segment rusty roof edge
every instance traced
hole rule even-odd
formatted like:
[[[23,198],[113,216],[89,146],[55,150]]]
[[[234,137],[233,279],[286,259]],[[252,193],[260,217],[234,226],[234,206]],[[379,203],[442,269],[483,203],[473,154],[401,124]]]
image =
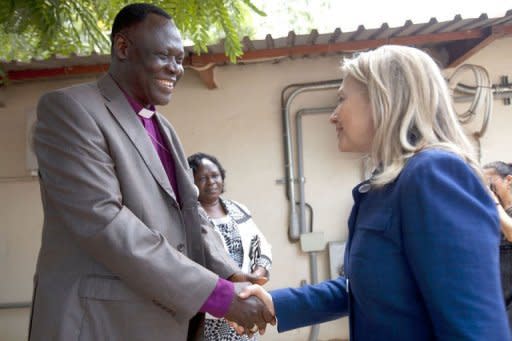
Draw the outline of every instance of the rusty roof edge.
[[[391,27],[385,22],[379,27],[367,29],[361,24],[356,30],[349,32],[343,32],[337,27],[334,31],[318,34],[318,30],[313,30],[307,34],[297,35],[294,31],[290,31],[286,37],[273,38],[270,33],[263,39],[253,40],[247,37],[242,38],[242,46],[246,46],[246,50],[258,51],[266,49],[282,49],[282,47],[274,46],[275,40],[284,38],[293,48],[296,40],[301,37],[315,37],[311,43],[313,44],[317,36],[330,35],[329,44],[335,43],[340,34],[348,34],[355,40],[362,32],[371,31],[377,32],[370,38],[378,38],[386,29],[395,31],[394,37],[398,33],[406,30],[412,26],[423,25],[427,27],[435,22],[441,24],[445,27],[449,27],[462,20],[472,19],[476,22],[486,21],[478,29],[500,25],[505,25],[512,24],[512,9],[506,11],[504,16],[488,18],[486,13],[482,13],[478,18],[463,18],[458,14],[451,20],[441,22],[437,22],[437,18],[431,18],[427,23],[414,23],[410,20],[405,21],[404,25],[395,27]],[[96,65],[104,65],[110,61],[110,55],[94,53],[87,55],[80,55],[72,54],[71,56],[53,55],[52,58],[44,59],[32,59],[27,62],[14,60],[10,61],[0,60],[0,66],[5,72],[27,70],[31,70],[61,68],[84,67]],[[208,46],[210,53],[202,54],[200,56],[217,55],[224,52],[212,51],[212,48],[219,46],[219,43]],[[193,58],[198,56],[192,51],[192,47],[187,46],[186,49]],[[253,48],[259,43],[263,43],[265,47],[258,49]],[[465,31],[464,26],[460,30]],[[421,35],[421,30],[418,31],[419,35]],[[414,36],[415,32],[410,35]]]

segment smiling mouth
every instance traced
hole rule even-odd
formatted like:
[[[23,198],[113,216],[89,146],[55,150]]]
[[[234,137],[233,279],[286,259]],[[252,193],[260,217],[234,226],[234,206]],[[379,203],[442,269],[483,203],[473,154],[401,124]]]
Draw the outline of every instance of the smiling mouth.
[[[169,80],[165,80],[159,79],[157,81],[159,85],[165,88],[170,91],[172,91],[174,88],[174,82]]]

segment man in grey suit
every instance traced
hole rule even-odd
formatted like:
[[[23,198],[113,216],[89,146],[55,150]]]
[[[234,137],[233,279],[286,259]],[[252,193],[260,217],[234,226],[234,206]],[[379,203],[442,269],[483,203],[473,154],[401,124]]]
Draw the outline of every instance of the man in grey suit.
[[[197,201],[197,191],[181,145],[171,124],[155,110],[154,106],[167,104],[183,71],[184,50],[179,32],[167,13],[159,8],[148,4],[133,4],[125,7],[117,14],[112,30],[112,57],[109,72],[95,83],[79,85],[47,93],[40,99],[34,138],[35,149],[39,164],[41,192],[44,214],[43,236],[34,281],[35,286],[30,331],[30,340],[176,340],[201,339],[201,333],[189,322],[200,311],[233,320],[255,333],[274,318],[259,299],[242,300],[237,295],[233,281],[256,280],[241,273],[224,250]]]

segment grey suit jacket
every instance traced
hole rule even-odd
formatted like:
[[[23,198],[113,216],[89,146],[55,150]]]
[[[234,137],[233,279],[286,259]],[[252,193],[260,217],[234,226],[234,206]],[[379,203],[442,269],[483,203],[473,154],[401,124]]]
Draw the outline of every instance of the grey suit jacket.
[[[225,279],[238,269],[224,250],[218,237],[211,229],[204,213],[199,207],[196,188],[181,145],[173,128],[165,118],[157,113],[159,125],[174,158],[180,203],[176,198],[160,160],[144,128],[120,89],[110,76],[106,75],[96,83],[84,84],[47,93],[40,99],[34,138],[34,144],[39,166],[44,219],[42,242],[36,270],[30,334],[32,340],[186,340],[190,320],[215,287],[219,275]]]

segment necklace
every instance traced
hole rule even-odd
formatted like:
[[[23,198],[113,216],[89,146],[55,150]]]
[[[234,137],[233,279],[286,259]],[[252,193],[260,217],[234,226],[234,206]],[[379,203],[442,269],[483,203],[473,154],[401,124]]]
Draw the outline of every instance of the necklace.
[[[154,142],[159,146],[164,149],[164,150],[170,154],[171,154],[171,153],[168,148],[167,148],[156,139],[148,130],[147,133],[149,135],[153,142]]]

